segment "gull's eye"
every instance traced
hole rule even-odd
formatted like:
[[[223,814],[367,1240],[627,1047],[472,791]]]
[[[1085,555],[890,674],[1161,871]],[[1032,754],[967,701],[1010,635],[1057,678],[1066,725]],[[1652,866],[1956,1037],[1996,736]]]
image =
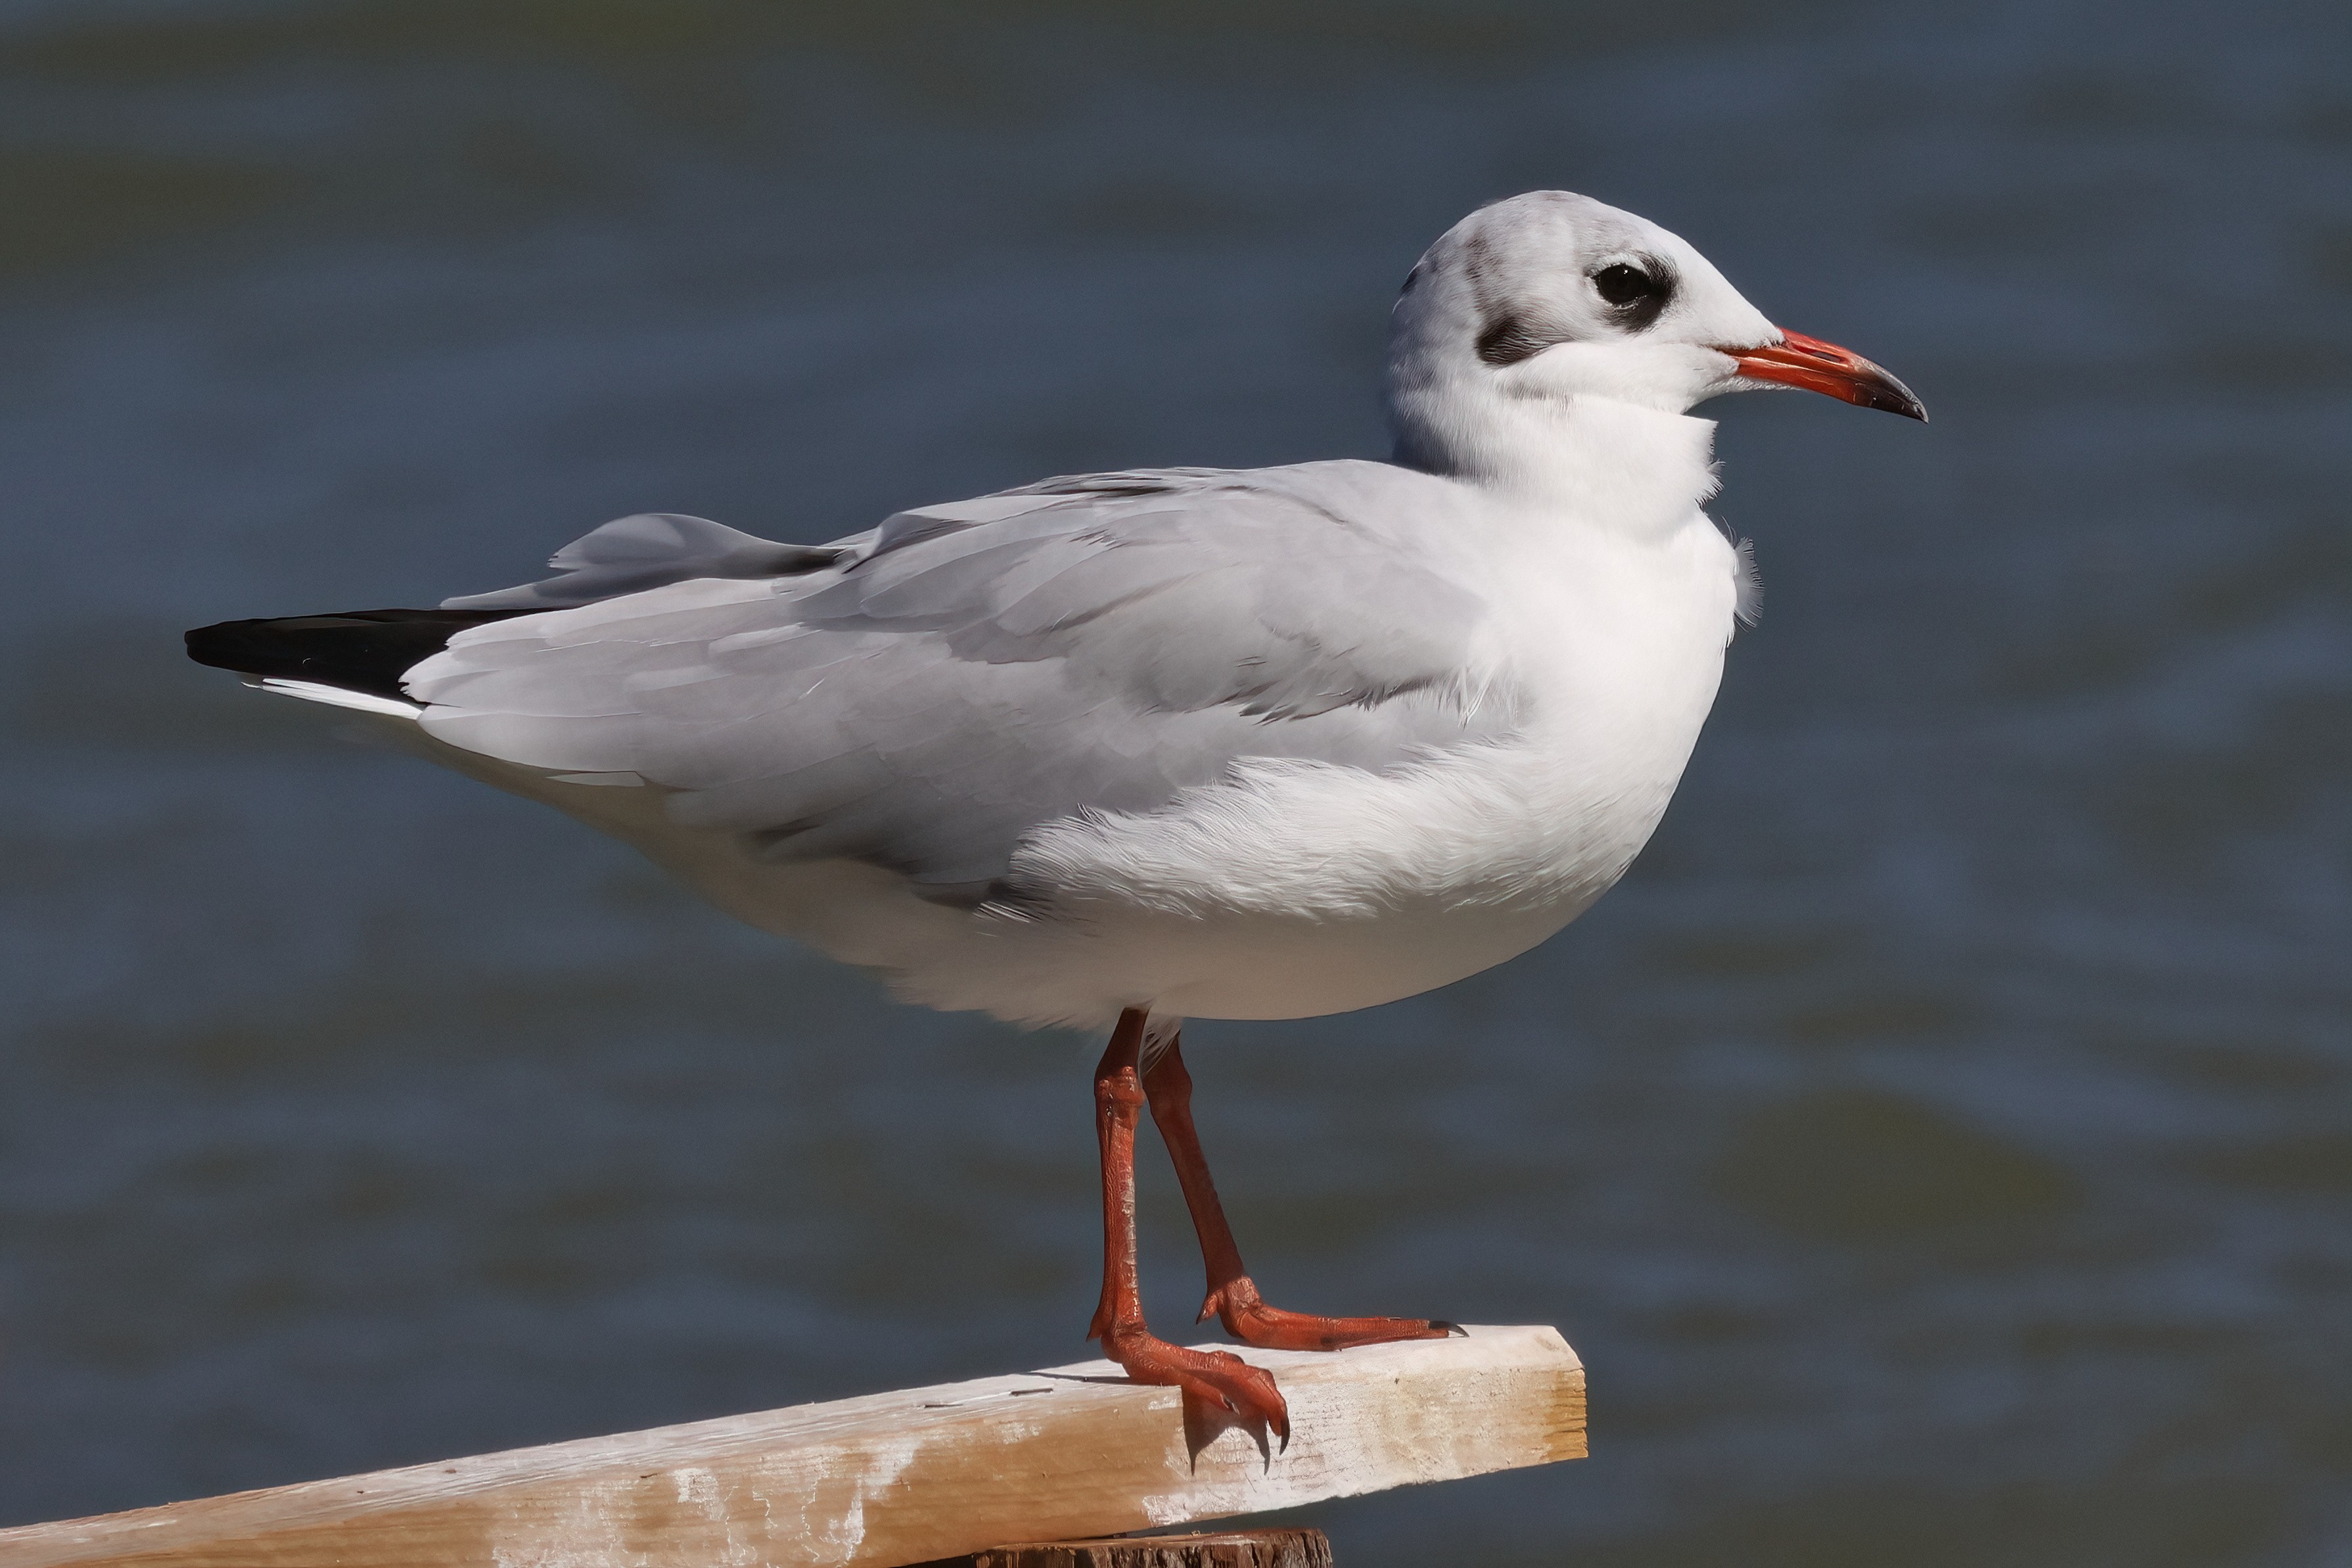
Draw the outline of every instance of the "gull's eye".
[[[1665,292],[1658,281],[1639,268],[1626,264],[1618,264],[1603,268],[1593,276],[1594,285],[1603,300],[1613,306],[1625,306]]]
[[[1664,310],[1675,289],[1675,277],[1670,266],[1655,258],[1643,258],[1644,266],[1621,262],[1602,268],[1591,277],[1597,293],[1610,306],[1614,323],[1624,331],[1637,332],[1650,326]]]

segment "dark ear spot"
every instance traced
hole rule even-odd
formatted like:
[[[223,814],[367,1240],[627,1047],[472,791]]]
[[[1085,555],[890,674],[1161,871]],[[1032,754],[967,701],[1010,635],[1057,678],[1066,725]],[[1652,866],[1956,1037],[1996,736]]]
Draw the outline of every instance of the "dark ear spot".
[[[1503,366],[1517,363],[1566,339],[1568,334],[1543,329],[1521,314],[1507,311],[1490,319],[1475,342],[1478,357],[1489,365]]]

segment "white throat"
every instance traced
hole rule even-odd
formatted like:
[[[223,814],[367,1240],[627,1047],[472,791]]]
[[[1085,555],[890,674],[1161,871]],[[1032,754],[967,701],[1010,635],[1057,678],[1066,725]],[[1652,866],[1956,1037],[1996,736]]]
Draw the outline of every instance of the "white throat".
[[[1397,464],[1475,481],[1608,531],[1656,537],[1684,523],[1718,488],[1712,450],[1715,422],[1600,396],[1515,395],[1494,385],[1451,378],[1419,384],[1400,376],[1390,399]]]

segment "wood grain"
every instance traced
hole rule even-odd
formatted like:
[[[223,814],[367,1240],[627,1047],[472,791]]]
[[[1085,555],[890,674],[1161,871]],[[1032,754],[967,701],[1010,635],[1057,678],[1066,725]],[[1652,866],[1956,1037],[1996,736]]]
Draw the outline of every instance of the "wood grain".
[[[937,1568],[1333,1568],[1330,1543],[1319,1530],[1291,1529],[1225,1533],[1202,1533],[1011,1544],[994,1547]]]
[[[144,1563],[174,1568],[892,1568],[976,1552],[998,1544],[1111,1535],[1581,1457],[1585,1452],[1583,1367],[1555,1330],[1473,1327],[1465,1338],[1369,1347],[1332,1354],[1248,1351],[1246,1358],[1274,1371],[1288,1397],[1296,1435],[1286,1452],[1167,1389],[1129,1384],[1108,1361],[796,1407],[0,1531],[0,1566],[20,1568]]]

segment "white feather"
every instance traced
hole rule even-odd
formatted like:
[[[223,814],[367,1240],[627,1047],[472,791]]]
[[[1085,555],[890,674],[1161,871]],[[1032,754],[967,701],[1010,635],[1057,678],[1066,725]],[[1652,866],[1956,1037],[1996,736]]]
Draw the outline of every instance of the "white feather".
[[[345,709],[415,721],[425,711],[424,707],[416,703],[310,681],[271,677],[247,680],[247,684],[257,689]]]

